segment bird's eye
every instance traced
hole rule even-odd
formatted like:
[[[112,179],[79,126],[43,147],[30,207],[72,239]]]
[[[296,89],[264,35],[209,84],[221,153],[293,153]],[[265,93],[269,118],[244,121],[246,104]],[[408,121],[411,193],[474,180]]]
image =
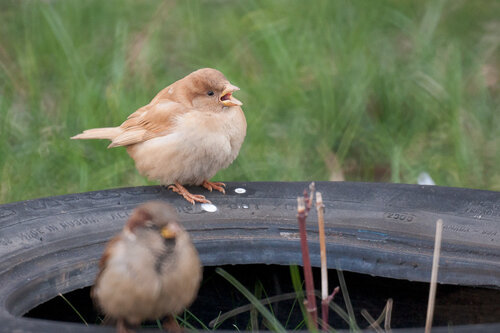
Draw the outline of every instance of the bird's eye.
[[[156,230],[160,230],[160,228],[156,225],[152,223],[154,222],[148,221],[147,221],[144,226],[149,229]]]
[[[214,94],[214,92],[212,91],[208,91],[207,94],[209,96],[213,96]]]

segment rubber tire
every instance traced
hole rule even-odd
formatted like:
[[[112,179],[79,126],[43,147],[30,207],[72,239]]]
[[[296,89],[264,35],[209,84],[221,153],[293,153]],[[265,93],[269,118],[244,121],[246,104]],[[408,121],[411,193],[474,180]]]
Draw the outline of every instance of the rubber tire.
[[[227,195],[194,187],[191,191],[205,195],[216,205],[217,211],[208,213],[201,204],[191,205],[179,196],[160,186],[125,188],[52,197],[0,205],[0,331],[5,332],[112,332],[111,327],[90,327],[76,324],[21,318],[26,312],[57,295],[91,285],[97,272],[97,263],[109,238],[120,230],[133,208],[139,204],[151,200],[165,200],[176,206],[184,225],[191,233],[204,265],[242,264],[259,263],[288,265],[302,263],[296,215],[296,199],[309,183],[227,183]],[[444,222],[443,240],[438,281],[442,283],[500,288],[500,193],[471,189],[395,184],[332,182],[318,182],[315,187],[322,193],[326,208],[325,218],[329,267],[379,276],[416,281],[428,281],[430,276],[436,219],[442,218]],[[308,234],[312,264],[318,267],[320,262],[316,214],[313,208],[308,219]],[[500,331],[500,324],[471,326],[486,332]],[[454,327],[454,331],[460,332],[461,327]]]

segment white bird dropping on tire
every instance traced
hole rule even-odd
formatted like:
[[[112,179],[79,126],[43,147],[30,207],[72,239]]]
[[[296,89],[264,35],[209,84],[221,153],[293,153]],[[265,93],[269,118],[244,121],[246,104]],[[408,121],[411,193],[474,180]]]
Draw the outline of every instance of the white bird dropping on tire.
[[[202,203],[204,204],[201,204],[201,209],[208,212],[215,212],[217,211],[217,207],[215,205],[206,203]]]

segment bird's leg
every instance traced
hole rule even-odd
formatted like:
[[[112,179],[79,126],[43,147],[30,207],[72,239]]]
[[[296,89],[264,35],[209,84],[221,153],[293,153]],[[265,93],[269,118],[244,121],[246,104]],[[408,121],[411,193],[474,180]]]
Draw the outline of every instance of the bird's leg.
[[[206,199],[204,195],[199,195],[191,194],[185,187],[178,183],[176,183],[173,185],[168,186],[168,189],[170,189],[175,192],[181,195],[189,202],[194,205],[196,203],[194,202],[207,203],[211,203],[210,201]]]
[[[119,319],[117,322],[117,333],[134,333],[134,331],[128,328],[127,325],[126,321],[122,319]]]
[[[225,188],[223,187],[227,186],[223,183],[221,182],[211,182],[208,180],[204,180],[202,184],[202,186],[209,190],[210,192],[214,189],[225,194]]]
[[[163,321],[162,325],[164,330],[168,332],[170,332],[179,333],[183,331],[174,317],[175,316],[169,315],[163,320]]]

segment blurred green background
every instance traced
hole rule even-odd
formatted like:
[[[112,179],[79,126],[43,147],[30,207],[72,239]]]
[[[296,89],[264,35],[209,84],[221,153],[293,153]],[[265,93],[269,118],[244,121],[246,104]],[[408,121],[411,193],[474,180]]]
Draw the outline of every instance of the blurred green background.
[[[500,190],[500,1],[370,1],[108,1],[96,0],[33,1],[1,0],[0,7],[0,203],[67,193],[148,184],[147,180],[138,174],[124,148],[106,149],[106,141],[73,141],[68,138],[87,128],[117,126],[133,111],[149,102],[160,89],[198,68],[213,67],[222,71],[231,82],[243,88],[236,96],[243,101],[248,124],[248,133],[238,159],[227,169],[219,172],[215,179],[227,181],[260,181],[337,180],[415,183],[420,172],[427,171],[438,185]]]

